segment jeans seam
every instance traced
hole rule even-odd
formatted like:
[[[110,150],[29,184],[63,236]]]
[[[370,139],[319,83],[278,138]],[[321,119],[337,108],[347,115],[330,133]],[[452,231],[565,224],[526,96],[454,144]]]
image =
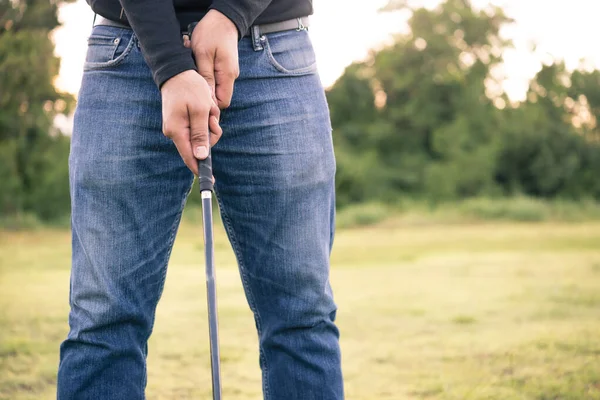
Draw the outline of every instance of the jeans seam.
[[[317,71],[317,66],[316,61],[311,64],[307,66],[296,69],[291,70],[284,67],[276,60],[273,54],[269,43],[268,36],[264,35],[264,40],[260,41],[263,45],[268,59],[272,67],[273,67],[279,72],[293,76],[297,76],[308,75],[313,73]]]
[[[248,282],[248,275],[249,273],[244,266],[241,254],[234,230],[223,203],[220,198],[220,196],[216,193],[217,201],[219,205],[221,214],[225,227],[229,234],[232,247],[238,262],[242,282],[248,294],[248,301],[256,316],[257,330],[260,338],[262,332],[262,325],[260,315],[256,306],[253,293],[250,285]],[[270,399],[268,380],[268,367],[266,357],[259,343],[259,356],[262,361],[264,368],[263,386],[264,398],[266,400]]]
[[[100,70],[116,66],[122,63],[129,54],[133,48],[136,43],[136,39],[135,34],[132,33],[132,35],[125,49],[122,54],[117,57],[106,62],[85,62],[83,68],[85,73],[87,71]]]
[[[175,218],[172,226],[170,229],[170,236],[168,242],[168,250],[163,263],[161,280],[158,293],[157,305],[154,308],[152,315],[152,320],[149,332],[145,339],[146,344],[149,339],[154,326],[156,314],[156,307],[157,307],[163,292],[166,279],[168,264],[173,248],[174,242],[178,228],[185,205],[186,200],[192,190],[193,180],[192,180],[187,191],[184,194],[181,201],[180,208]],[[147,363],[145,359],[144,366],[144,381],[141,390],[143,394],[144,388],[147,382]]]

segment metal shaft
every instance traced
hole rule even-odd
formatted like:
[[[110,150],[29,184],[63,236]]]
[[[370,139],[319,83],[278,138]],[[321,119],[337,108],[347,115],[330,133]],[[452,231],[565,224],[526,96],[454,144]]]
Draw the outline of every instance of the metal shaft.
[[[212,381],[213,400],[221,400],[221,386],[220,359],[218,331],[217,304],[214,259],[213,229],[212,208],[212,190],[203,190],[201,193],[202,200],[203,220],[203,225],[205,248],[206,279],[207,285],[208,315]]]

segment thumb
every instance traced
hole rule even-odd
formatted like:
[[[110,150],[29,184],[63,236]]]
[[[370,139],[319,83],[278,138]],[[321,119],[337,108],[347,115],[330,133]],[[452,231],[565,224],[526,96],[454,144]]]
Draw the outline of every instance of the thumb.
[[[189,109],[190,125],[190,139],[194,156],[198,159],[205,159],[209,154],[210,145],[209,142],[209,128],[208,126],[209,110],[198,107]]]

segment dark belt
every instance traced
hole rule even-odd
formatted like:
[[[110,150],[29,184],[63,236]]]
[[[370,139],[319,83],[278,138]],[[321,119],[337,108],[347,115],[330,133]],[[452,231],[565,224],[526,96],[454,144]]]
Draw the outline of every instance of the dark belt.
[[[244,37],[250,36],[253,30],[258,30],[258,36],[265,34],[293,30],[306,30],[309,25],[309,17],[305,17],[297,18],[273,23],[265,24],[253,25]],[[132,29],[129,25],[108,19],[97,14],[94,22],[94,26],[102,25],[103,26],[109,26],[128,29]]]

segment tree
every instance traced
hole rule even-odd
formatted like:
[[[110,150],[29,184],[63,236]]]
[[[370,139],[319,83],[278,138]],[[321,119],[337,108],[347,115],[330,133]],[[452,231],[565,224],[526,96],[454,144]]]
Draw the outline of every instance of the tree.
[[[487,95],[486,83],[493,80],[492,70],[501,62],[502,49],[511,44],[499,38],[499,30],[502,25],[511,21],[499,8],[476,12],[467,0],[449,0],[433,10],[415,9],[409,21],[410,33],[396,37],[393,45],[374,54],[369,61],[353,65],[333,87],[328,94],[337,144],[342,142],[340,154],[338,188],[342,199],[350,184],[345,177],[356,176],[356,171],[349,171],[351,158],[371,175],[379,178],[378,186],[385,186],[385,193],[377,193],[378,197],[390,198],[397,197],[398,193],[417,195],[426,191],[434,198],[445,199],[479,194],[494,190],[494,169],[492,153],[497,145],[496,121],[499,113],[493,103],[496,97]],[[385,10],[408,8],[405,1],[389,3]],[[362,199],[352,196],[352,200],[365,200],[367,192]],[[501,93],[494,96],[507,100]],[[371,103],[370,108],[365,105],[367,101]],[[356,120],[364,115],[366,119]]]
[[[328,92],[338,163],[337,188],[339,205],[370,200],[396,201],[401,196],[424,198],[434,202],[484,195],[490,196],[523,194],[539,197],[600,198],[600,181],[596,178],[600,167],[600,137],[597,123],[600,117],[600,71],[585,69],[570,72],[560,60],[544,66],[530,83],[526,101],[512,105],[496,77],[503,53],[512,43],[501,38],[500,27],[512,22],[499,7],[476,10],[468,0],[447,0],[431,11],[423,8],[411,9],[407,0],[392,0],[384,9],[388,11],[402,9],[410,10],[409,33],[396,36],[393,45],[372,54],[366,61],[352,64]]]
[[[508,194],[523,193],[532,196],[550,198],[559,196],[572,198],[593,197],[600,200],[600,183],[597,178],[597,171],[600,171],[600,145],[593,112],[599,111],[587,101],[588,95],[594,102],[596,93],[600,93],[600,80],[596,79],[598,72],[587,73],[579,71],[569,72],[561,61],[555,63],[543,66],[531,82],[526,101],[507,115],[502,147],[498,153],[497,164],[497,179]]]
[[[54,203],[54,212],[42,212],[40,216],[49,218],[68,211],[68,193],[40,193],[41,182],[47,182],[52,177],[63,190],[67,181],[65,149],[69,142],[53,127],[54,117],[59,113],[69,112],[74,102],[72,96],[57,91],[53,84],[59,69],[59,59],[53,54],[54,46],[48,34],[59,25],[57,15],[58,6],[64,1],[22,0],[0,2],[0,155],[0,190],[3,194],[0,198],[0,214],[12,214],[24,212],[40,213],[41,209],[48,208],[48,203]],[[58,170],[62,171],[60,178],[56,177]]]

